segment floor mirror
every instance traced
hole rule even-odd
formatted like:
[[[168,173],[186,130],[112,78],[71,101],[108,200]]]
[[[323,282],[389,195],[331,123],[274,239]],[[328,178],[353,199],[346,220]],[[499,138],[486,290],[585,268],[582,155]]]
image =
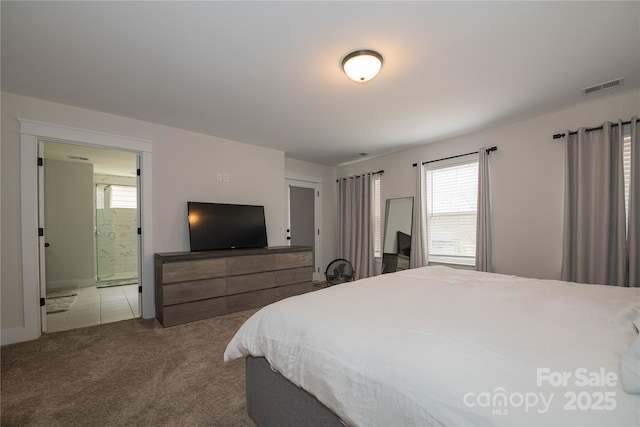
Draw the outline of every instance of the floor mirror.
[[[408,269],[411,249],[411,235],[413,215],[413,197],[405,197],[401,198],[386,199],[386,209],[383,248],[383,257],[382,274]]]

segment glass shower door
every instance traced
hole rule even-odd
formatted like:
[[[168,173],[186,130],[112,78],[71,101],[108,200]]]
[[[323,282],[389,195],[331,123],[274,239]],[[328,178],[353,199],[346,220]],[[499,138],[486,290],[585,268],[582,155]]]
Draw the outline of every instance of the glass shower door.
[[[98,282],[107,280],[114,275],[115,257],[114,253],[115,249],[115,230],[113,218],[113,213],[111,207],[109,206],[111,198],[111,185],[98,184],[96,187],[96,246],[97,268],[97,278]]]

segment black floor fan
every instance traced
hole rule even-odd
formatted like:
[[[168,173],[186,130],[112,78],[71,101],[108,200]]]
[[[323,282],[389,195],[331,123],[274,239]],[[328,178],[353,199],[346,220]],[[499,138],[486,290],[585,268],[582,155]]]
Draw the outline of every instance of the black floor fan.
[[[326,282],[327,280],[327,286],[332,286],[334,285],[352,281],[354,280],[354,272],[352,264],[346,259],[339,258],[334,260],[329,263],[325,272]]]

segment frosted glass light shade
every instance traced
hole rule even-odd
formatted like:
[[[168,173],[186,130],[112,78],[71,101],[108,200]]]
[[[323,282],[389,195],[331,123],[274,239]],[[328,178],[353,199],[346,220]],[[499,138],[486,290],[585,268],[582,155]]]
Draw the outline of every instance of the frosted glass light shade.
[[[342,64],[344,70],[347,76],[354,81],[359,82],[365,82],[374,78],[380,71],[382,64],[382,56],[377,52],[370,50],[358,50],[349,54],[343,59]]]

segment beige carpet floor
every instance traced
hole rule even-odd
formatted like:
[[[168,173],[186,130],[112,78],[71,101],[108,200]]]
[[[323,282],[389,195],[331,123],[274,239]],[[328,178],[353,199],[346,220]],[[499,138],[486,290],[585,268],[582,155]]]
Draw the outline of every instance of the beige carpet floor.
[[[241,325],[256,309],[163,329],[155,320],[136,319],[68,331],[45,334],[38,340],[1,347],[1,362],[0,417],[2,426],[256,426],[246,414],[244,360],[223,364],[223,353],[227,343]]]

